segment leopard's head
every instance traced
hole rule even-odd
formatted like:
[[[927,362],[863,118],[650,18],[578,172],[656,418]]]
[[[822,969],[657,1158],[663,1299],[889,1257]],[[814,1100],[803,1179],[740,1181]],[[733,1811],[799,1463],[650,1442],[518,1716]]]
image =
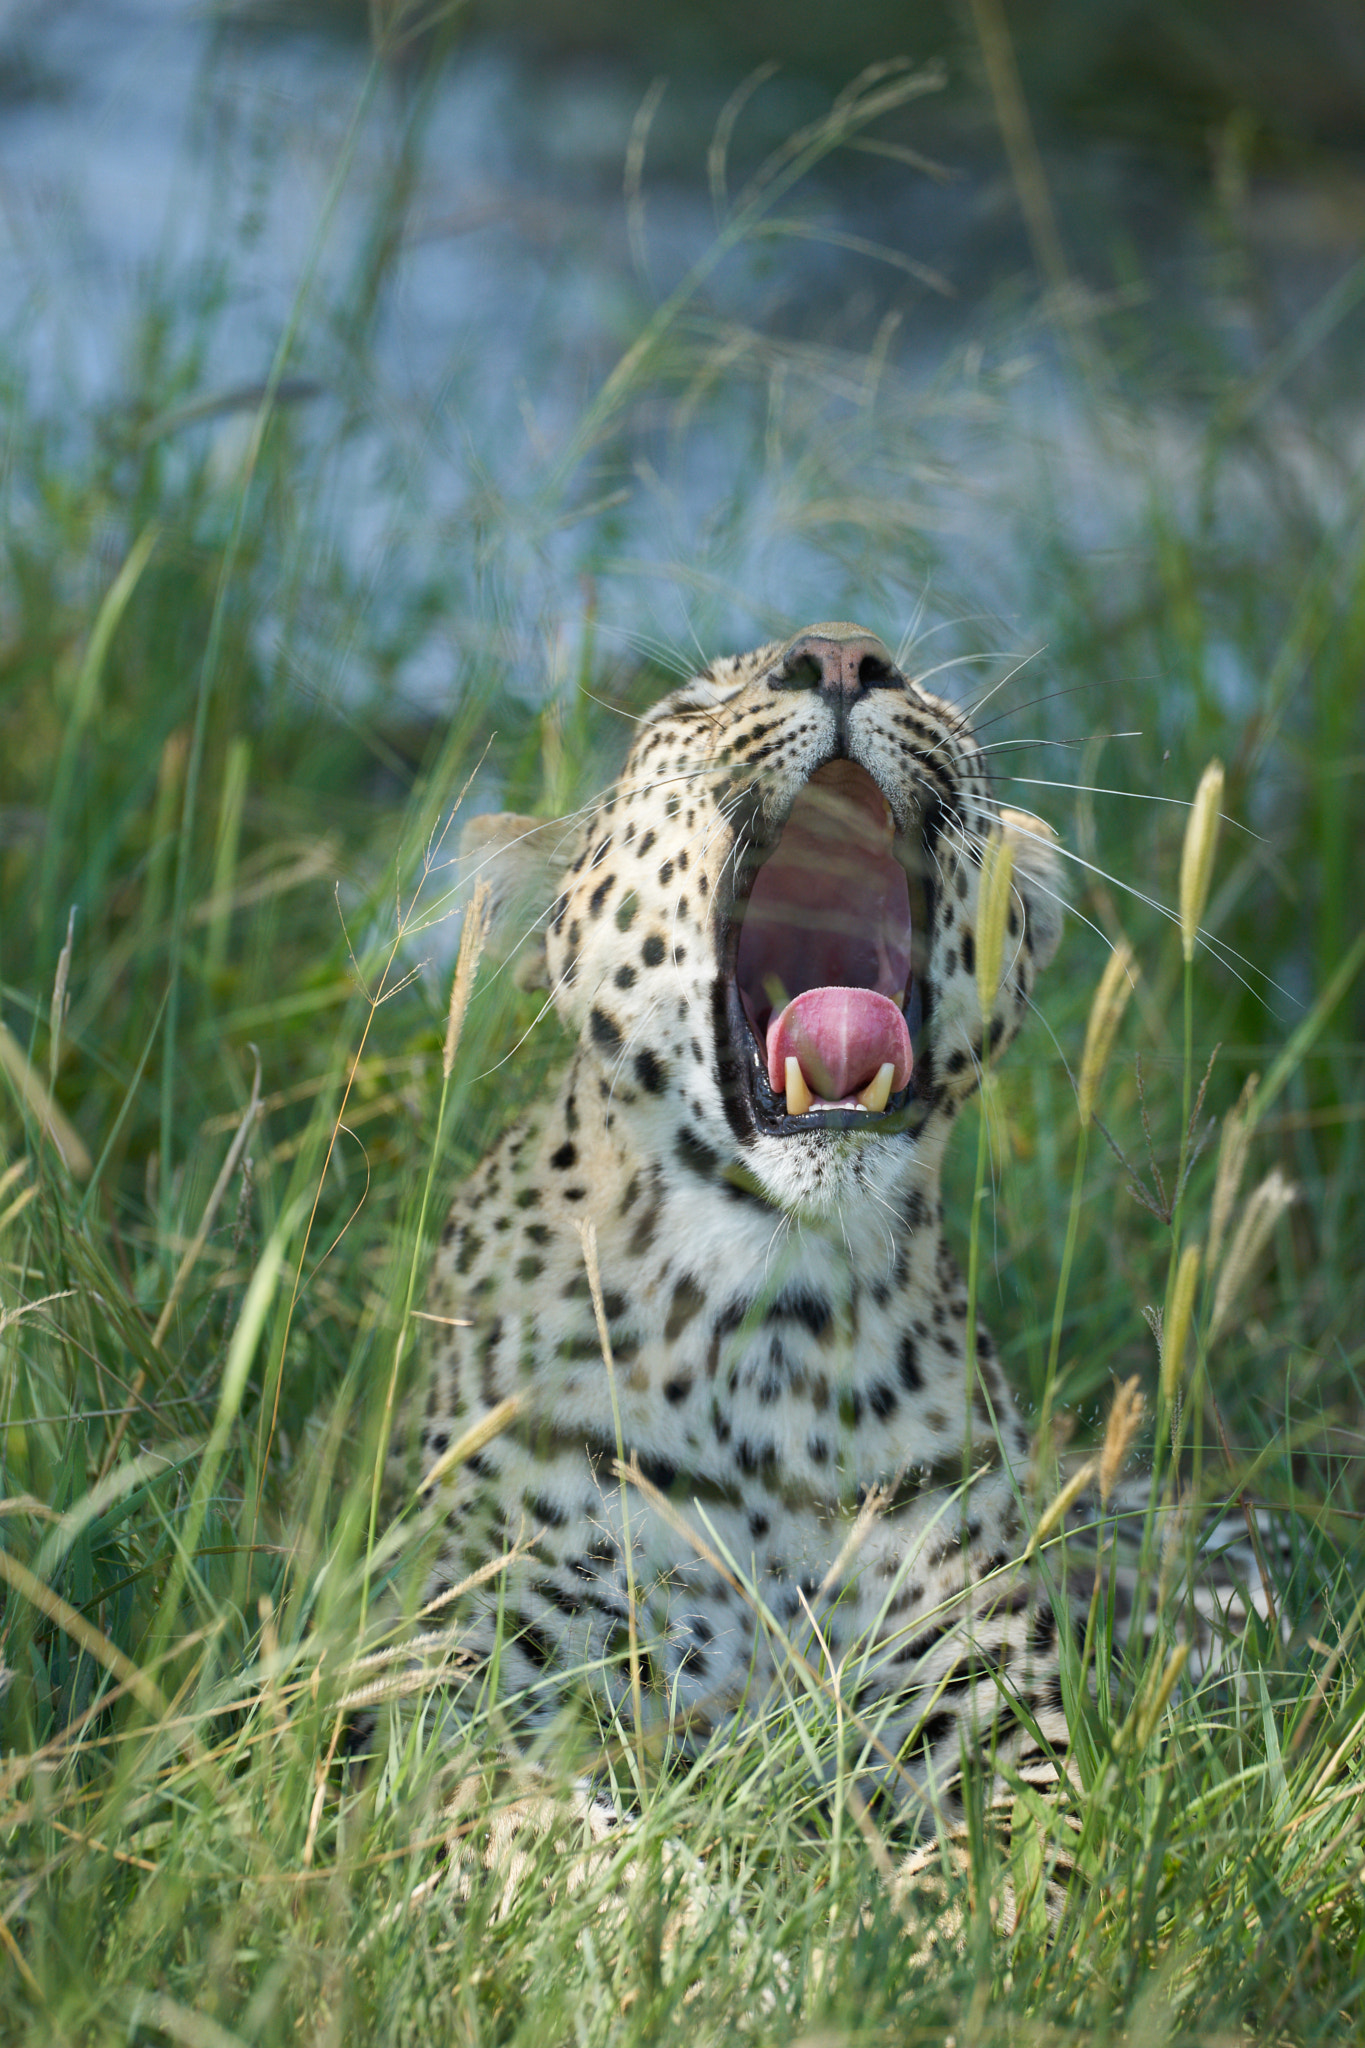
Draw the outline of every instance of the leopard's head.
[[[619,781],[587,818],[545,924],[545,966],[556,1005],[578,1031],[615,1117],[628,1117],[644,1151],[746,1182],[778,1207],[822,1214],[844,1209],[859,1193],[888,1196],[933,1173],[956,1108],[978,1086],[987,1031],[993,1059],[1017,1032],[1038,971],[1054,954],[1062,927],[1057,855],[1048,829],[995,803],[982,753],[962,712],[913,681],[874,634],[834,621],[715,665],[662,700],[642,723]],[[988,1020],[983,1017],[975,958],[983,852],[993,832],[1008,841],[1014,873],[999,987]]]

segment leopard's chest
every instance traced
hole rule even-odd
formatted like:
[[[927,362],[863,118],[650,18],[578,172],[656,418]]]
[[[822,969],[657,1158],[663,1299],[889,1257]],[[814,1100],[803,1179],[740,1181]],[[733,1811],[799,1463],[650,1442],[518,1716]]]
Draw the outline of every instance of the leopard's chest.
[[[571,1438],[601,1449],[621,1440],[655,1465],[709,1484],[748,1479],[796,1499],[847,1500],[907,1470],[955,1467],[982,1417],[966,1368],[966,1293],[926,1205],[920,1231],[853,1233],[782,1216],[732,1184],[651,1161],[607,1160],[564,1187],[553,1172],[493,1167],[463,1198],[438,1269],[438,1302],[453,1328],[436,1378],[436,1403],[445,1424],[515,1396],[526,1411],[529,1449],[540,1443],[550,1458]],[[594,1308],[583,1225],[591,1225],[607,1344]],[[553,1118],[531,1159],[557,1153]],[[992,1392],[996,1382],[987,1339],[979,1347]]]
[[[566,1147],[556,1112],[535,1136],[515,1135],[463,1195],[438,1270],[438,1311],[451,1319],[422,1432],[428,1469],[468,1427],[498,1410],[504,1426],[441,1485],[449,1537],[437,1577],[445,1585],[484,1567],[498,1548],[530,1547],[507,1579],[520,1640],[550,1660],[603,1654],[628,1615],[632,1585],[663,1668],[688,1689],[741,1684],[754,1645],[755,1604],[784,1629],[819,1611],[832,1643],[880,1630],[890,1642],[915,1640],[920,1617],[960,1590],[966,1573],[1001,1545],[1015,1500],[1005,1464],[1023,1438],[984,1331],[968,1357],[965,1290],[925,1202],[919,1228],[892,1233],[809,1228],[709,1175],[590,1149],[576,1132],[571,1177],[549,1163]],[[588,1273],[595,1255],[607,1344],[603,1345]]]

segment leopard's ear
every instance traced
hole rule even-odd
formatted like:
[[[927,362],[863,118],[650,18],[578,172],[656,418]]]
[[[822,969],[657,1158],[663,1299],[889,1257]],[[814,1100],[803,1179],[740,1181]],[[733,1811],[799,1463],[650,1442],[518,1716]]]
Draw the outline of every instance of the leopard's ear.
[[[474,817],[464,826],[460,841],[461,882],[468,893],[483,881],[489,889],[489,925],[485,951],[495,962],[516,958],[515,979],[522,988],[549,988],[545,951],[545,923],[559,890],[560,878],[572,851],[572,830],[565,822],[506,813]]]
[[[1033,958],[1038,970],[1047,966],[1055,954],[1061,937],[1065,903],[1056,834],[1043,820],[1015,809],[1001,808],[1000,824],[1011,846],[1015,884],[1022,899],[1027,930],[1031,934]]]

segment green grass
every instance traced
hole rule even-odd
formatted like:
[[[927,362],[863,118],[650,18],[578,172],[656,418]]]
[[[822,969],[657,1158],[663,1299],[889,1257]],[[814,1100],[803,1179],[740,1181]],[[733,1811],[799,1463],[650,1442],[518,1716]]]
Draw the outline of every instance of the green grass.
[[[1006,481],[958,466],[1009,418],[1000,397],[1024,345],[1051,346],[1045,308],[1019,308],[927,394],[877,364],[867,337],[776,327],[744,337],[711,259],[682,289],[627,315],[619,356],[565,444],[528,459],[512,493],[500,449],[480,449],[436,574],[388,606],[335,542],[326,493],[354,417],[318,430],[303,405],[263,404],[247,469],[202,424],[148,435],[119,417],[60,425],[9,394],[0,558],[0,1539],[6,1576],[0,1889],[5,2038],[78,2042],[483,2041],[1339,2040],[1365,1983],[1359,1617],[1362,1161],[1359,847],[1364,836],[1365,505],[1301,371],[1244,382],[1205,333],[1182,354],[1159,305],[1092,321],[1066,382],[1128,492],[1119,545],[1088,553],[1067,515],[1075,476],[1056,448],[993,446]],[[452,806],[468,781],[518,808],[562,809],[612,772],[622,720],[671,679],[598,631],[542,695],[523,674],[550,535],[575,535],[555,586],[567,620],[632,587],[617,507],[642,444],[668,469],[719,419],[732,439],[732,495],[667,569],[703,641],[717,615],[794,625],[727,576],[730,539],[754,503],[809,552],[817,612],[899,631],[933,569],[939,630],[922,647],[974,699],[1032,656],[981,713],[1009,801],[1037,804],[1077,856],[1074,917],[1028,1033],[991,1080],[989,1144],[958,1140],[948,1194],[963,1257],[975,1217],[981,1303],[1024,1398],[1101,1434],[1112,1382],[1138,1374],[1164,1429],[1147,1308],[1168,1302],[1174,1224],[1141,1201],[1098,1131],[1079,1132],[1073,1081],[1107,945],[1127,937],[1141,971],[1102,1084],[1099,1115],[1161,1210],[1170,1209],[1186,1099],[1218,1046],[1201,1113],[1221,1124],[1257,1072],[1256,1125],[1231,1225],[1275,1166],[1298,1188],[1214,1335],[1215,1274],[1197,1293],[1180,1428],[1206,1494],[1293,1506],[1293,1560],[1276,1585],[1290,1639],[1250,1626],[1240,1687],[1186,1686],[1152,1709],[1170,1639],[1076,1698],[1079,1836],[1044,1812],[1039,1851],[1076,1864],[1062,1922],[1003,1925],[1008,1858],[984,1825],[942,1879],[946,1910],[887,1882],[900,1846],[849,1795],[854,1740],[829,1687],[801,1675],[744,1736],[690,1766],[603,1742],[634,1825],[572,1889],[553,1841],[511,1899],[451,1873],[441,1801],[496,1748],[495,1708],[441,1737],[416,1715],[385,1722],[383,1765],[357,1785],[336,1761],[342,1703],[374,1672],[390,1585],[416,1592],[372,1512],[391,1405],[415,1373],[426,1265],[448,1189],[555,1059],[555,1035],[504,974],[480,977],[448,1086],[443,1077]],[[304,281],[272,372],[278,398],[326,339],[363,395],[396,181],[353,278]],[[138,417],[163,421],[197,397],[215,309],[187,311],[158,285],[136,344]],[[1186,803],[1211,756],[1227,764],[1225,826],[1189,992],[1175,911]],[[1013,550],[1017,623],[980,622],[948,520],[964,496]],[[394,683],[437,623],[453,650],[449,721],[424,725]],[[808,175],[879,108],[847,106],[778,165],[798,209]],[[1177,1223],[1184,1244],[1208,1242],[1218,1134],[1196,1159]],[[773,184],[734,202],[726,249],[740,256],[772,228]],[[406,511],[398,449],[386,509],[397,545]],[[642,612],[639,644],[673,634]]]

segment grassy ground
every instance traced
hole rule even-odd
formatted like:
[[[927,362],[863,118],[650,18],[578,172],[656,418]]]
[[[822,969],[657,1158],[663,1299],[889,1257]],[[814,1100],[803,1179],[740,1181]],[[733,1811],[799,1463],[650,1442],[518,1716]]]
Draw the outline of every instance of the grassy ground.
[[[1176,393],[1161,310],[1103,318],[1020,308],[1126,500],[1123,546],[1087,549],[1069,516],[1075,471],[1045,441],[972,511],[1009,535],[1025,625],[965,624],[965,598],[923,650],[976,699],[1010,801],[1036,803],[1076,854],[1075,919],[1030,1033],[992,1083],[986,1168],[960,1139],[950,1193],[960,1249],[977,1214],[981,1303],[1026,1398],[1101,1430],[1112,1380],[1140,1376],[1162,1442],[1178,1384],[1184,1448],[1207,1493],[1293,1506],[1290,1561],[1272,1566],[1288,1641],[1251,1626],[1242,1686],[1156,1692],[1170,1641],[1078,1710],[1077,1874],[1054,1932],[1031,1910],[1004,1926],[1005,1859],[985,1833],[944,1877],[945,1912],[888,1882],[897,1851],[847,1797],[849,1742],[830,1687],[799,1683],[745,1739],[685,1770],[605,1740],[634,1828],[571,1890],[555,1845],[515,1896],[461,1887],[444,1850],[443,1797],[493,1746],[491,1715],[444,1740],[396,1719],[383,1767],[357,1788],[336,1763],[342,1702],[373,1675],[383,1591],[402,1574],[374,1509],[391,1404],[416,1369],[425,1266],[448,1187],[553,1060],[553,1037],[505,977],[483,976],[445,1078],[450,815],[471,773],[519,808],[559,808],[610,772],[621,718],[666,683],[673,660],[623,662],[586,630],[551,690],[524,686],[530,563],[569,520],[576,551],[559,584],[566,616],[622,567],[612,492],[633,486],[640,449],[680,462],[697,415],[734,407],[734,514],[768,494],[818,570],[817,614],[851,613],[896,634],[926,565],[952,556],[925,505],[956,487],[934,424],[998,432],[989,381],[969,359],[926,396],[859,347],[727,325],[706,281],[635,320],[568,444],[530,455],[518,497],[471,489],[450,527],[450,572],[396,616],[329,537],[329,441],[282,398],[316,335],[343,342],[359,390],[391,246],[376,232],[359,296],[302,294],[249,444],[196,426],[150,431],[195,397],[210,307],[187,330],[164,299],[146,305],[134,414],[58,422],[11,394],[0,554],[0,1564],[5,1580],[0,1906],[5,2038],[79,2042],[480,2041],[1339,2040],[1365,1983],[1358,1528],[1362,1346],[1361,906],[1365,509],[1340,426],[1293,374],[1328,319],[1243,377],[1199,334],[1197,388]],[[1078,1118],[1074,1076],[1107,949],[1127,939],[1140,971],[1096,1105],[1134,1174]],[[1176,912],[1185,805],[1211,756],[1226,763],[1225,826],[1189,976]],[[1203,1252],[1189,1347],[1161,1393],[1149,1309],[1189,1245]],[[451,633],[450,719],[425,726],[391,684],[437,616]],[[704,628],[707,606],[767,602],[724,587],[724,521],[674,571]],[[1219,1227],[1220,1132],[1249,1085],[1247,1162]],[[1170,1216],[1187,1102],[1218,1047],[1200,1115],[1215,1128]],[[736,245],[764,225],[763,196],[731,215]],[[1287,1208],[1253,1193],[1278,1168],[1298,1192]],[[832,1799],[813,1792],[818,1757],[836,1765]]]

